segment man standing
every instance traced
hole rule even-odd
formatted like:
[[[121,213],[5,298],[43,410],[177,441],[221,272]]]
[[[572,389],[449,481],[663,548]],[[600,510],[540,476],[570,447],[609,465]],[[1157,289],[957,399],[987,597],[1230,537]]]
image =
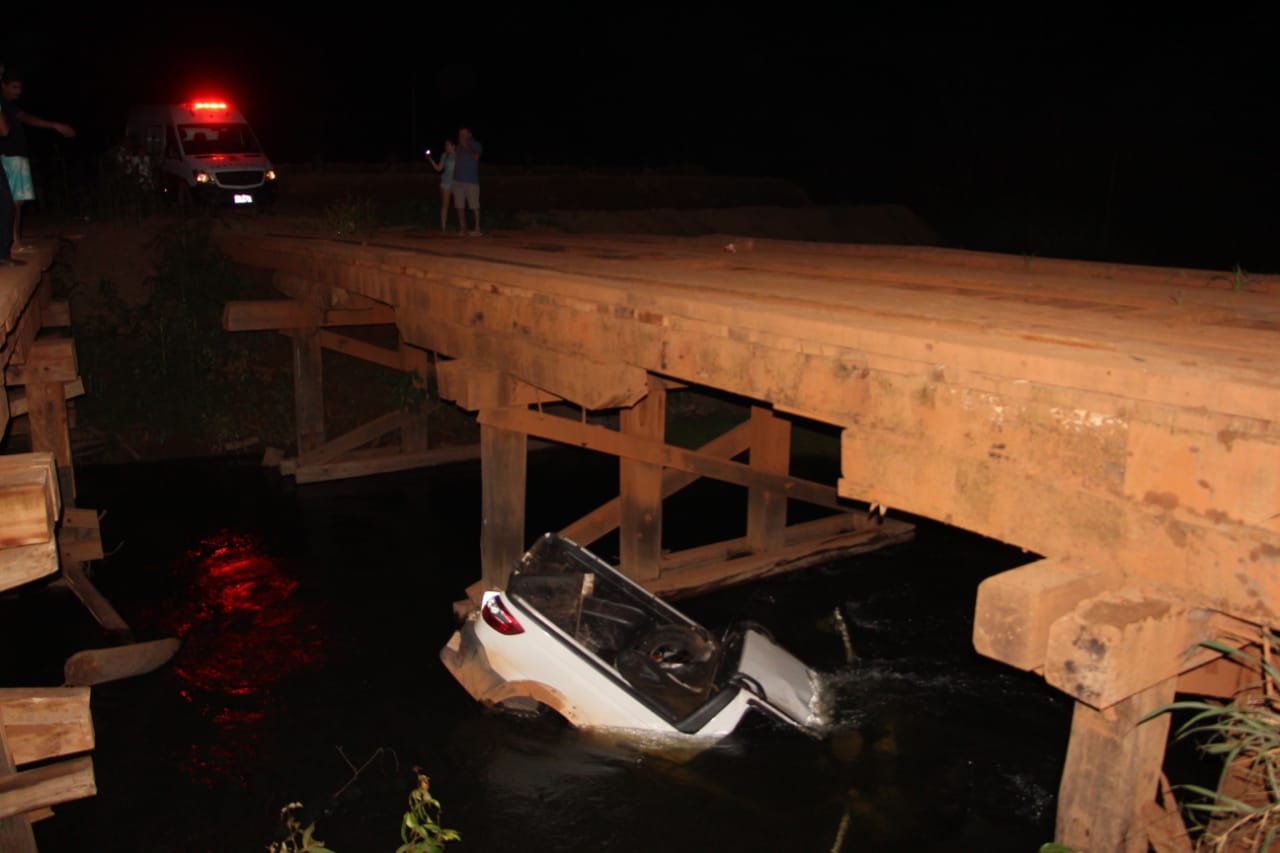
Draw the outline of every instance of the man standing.
[[[0,175],[0,267],[13,265],[22,263],[11,259],[12,241],[12,219],[14,206],[7,178]],[[9,134],[7,120],[4,114],[0,110],[0,142]],[[0,76],[4,68],[0,65]]]
[[[23,84],[22,77],[7,69],[0,78],[0,109],[8,128],[8,134],[0,139],[0,156],[13,200],[13,224],[12,229],[13,251],[18,252],[30,249],[20,242],[22,202],[34,200],[35,196],[31,174],[25,129],[26,125],[54,130],[66,137],[73,137],[76,131],[70,126],[60,122],[49,121],[24,111],[20,107],[18,101],[22,94]]]
[[[474,216],[474,228],[469,232],[473,236],[480,236],[479,173],[479,163],[483,150],[482,144],[475,140],[470,129],[462,126],[459,131],[453,182],[454,205],[458,213],[460,233],[466,233],[466,220],[465,207],[470,206]]]

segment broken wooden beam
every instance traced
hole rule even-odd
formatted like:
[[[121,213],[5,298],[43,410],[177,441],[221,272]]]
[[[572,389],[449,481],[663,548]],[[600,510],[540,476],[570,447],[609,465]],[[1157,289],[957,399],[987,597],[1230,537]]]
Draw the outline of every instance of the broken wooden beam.
[[[1243,645],[1258,635],[1256,627],[1207,610],[1200,609],[1140,587],[1132,587],[1091,597],[1054,622],[1049,632],[1044,669],[1046,681],[1079,701],[1101,710],[1197,667],[1222,653],[1201,646],[1208,640],[1236,637],[1236,645]]]
[[[52,538],[47,542],[15,547],[0,550],[0,590],[10,589],[57,572],[59,568],[59,560],[56,539]]]
[[[181,644],[177,638],[165,638],[158,640],[141,642],[106,648],[82,650],[69,657],[64,665],[64,678],[66,685],[86,687],[123,679],[151,672],[166,664],[178,651]]]
[[[7,819],[13,816],[93,795],[97,792],[91,757],[83,756],[52,763],[6,776],[0,776],[0,820]]]

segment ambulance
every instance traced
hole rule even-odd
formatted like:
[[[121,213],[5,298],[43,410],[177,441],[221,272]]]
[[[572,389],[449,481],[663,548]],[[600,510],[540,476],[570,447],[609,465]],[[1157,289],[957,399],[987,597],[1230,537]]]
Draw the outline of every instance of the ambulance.
[[[276,172],[243,115],[224,99],[206,98],[182,104],[140,105],[130,109],[126,132],[126,145],[133,153],[145,155],[150,162],[157,186],[183,206],[196,203],[257,207],[272,202],[276,191]]]

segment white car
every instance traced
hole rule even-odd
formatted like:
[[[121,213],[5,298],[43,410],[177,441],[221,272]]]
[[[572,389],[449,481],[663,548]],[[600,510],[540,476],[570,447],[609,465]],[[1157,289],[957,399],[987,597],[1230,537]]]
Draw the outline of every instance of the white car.
[[[755,708],[811,734],[821,735],[827,726],[827,692],[822,678],[753,625],[733,627],[720,639],[583,548],[555,534],[546,534],[522,557],[504,591],[485,591],[480,609],[471,613],[441,651],[441,660],[467,691],[485,705],[527,710],[548,706],[577,727],[672,735],[680,739],[718,739],[730,733],[749,709]]]

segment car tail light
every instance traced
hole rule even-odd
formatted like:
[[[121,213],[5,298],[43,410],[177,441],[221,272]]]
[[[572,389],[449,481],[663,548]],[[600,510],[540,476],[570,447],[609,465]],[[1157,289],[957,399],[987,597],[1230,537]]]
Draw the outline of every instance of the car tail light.
[[[485,598],[481,611],[482,617],[486,624],[499,633],[505,635],[517,635],[523,633],[524,629],[506,607],[499,596],[494,593]]]

